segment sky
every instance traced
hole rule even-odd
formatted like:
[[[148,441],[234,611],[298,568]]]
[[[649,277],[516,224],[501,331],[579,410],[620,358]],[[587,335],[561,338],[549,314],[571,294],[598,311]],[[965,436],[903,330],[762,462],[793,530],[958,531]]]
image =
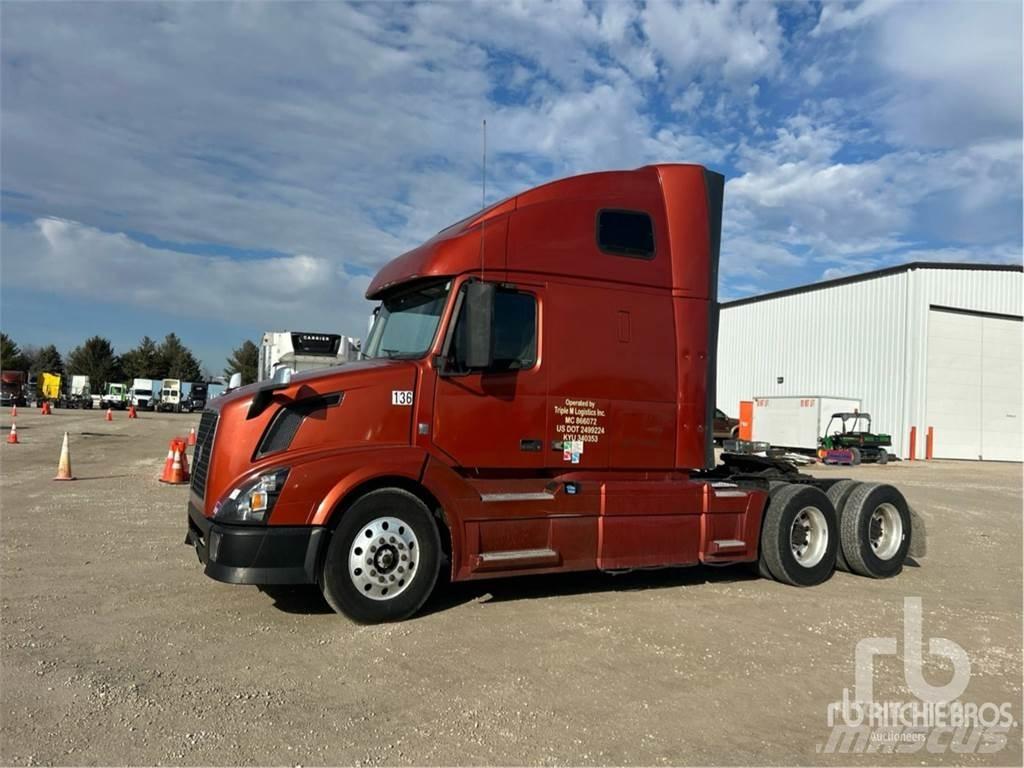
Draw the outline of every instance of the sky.
[[[605,2],[283,3],[45,3],[4,0],[0,7],[0,326],[22,345],[54,343],[64,352],[94,333],[109,337],[119,352],[174,330],[215,374],[232,348],[268,329],[338,332],[363,338],[371,306],[362,295],[378,267],[481,206],[481,120],[487,119],[488,203],[549,180],[586,171],[631,168],[654,162],[697,162],[726,174],[720,296],[726,300],[916,260],[1020,263],[1022,256],[1022,22],[1020,2],[864,2],[815,4],[755,2]]]

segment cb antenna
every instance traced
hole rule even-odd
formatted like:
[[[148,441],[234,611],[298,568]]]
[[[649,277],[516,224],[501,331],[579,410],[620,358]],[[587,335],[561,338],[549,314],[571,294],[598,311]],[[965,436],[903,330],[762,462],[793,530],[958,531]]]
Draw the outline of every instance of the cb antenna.
[[[487,126],[486,119],[482,119],[482,184],[481,213],[486,207],[486,167],[487,155],[486,128]],[[484,278],[484,271],[485,229],[486,221],[482,219],[481,224],[480,256],[481,276],[482,281]]]

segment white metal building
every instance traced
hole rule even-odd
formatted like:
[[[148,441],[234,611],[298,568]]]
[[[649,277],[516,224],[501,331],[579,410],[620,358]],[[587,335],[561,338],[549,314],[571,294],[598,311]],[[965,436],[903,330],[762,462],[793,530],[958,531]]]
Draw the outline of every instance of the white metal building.
[[[913,263],[721,304],[717,376],[718,407],[736,417],[740,401],[766,396],[829,396],[859,398],[873,418],[875,431],[891,433],[895,455],[908,458],[910,428],[917,427],[916,458],[924,458],[926,430],[934,428],[934,458],[1021,461],[1024,420],[1022,373],[1024,270],[1020,265]]]

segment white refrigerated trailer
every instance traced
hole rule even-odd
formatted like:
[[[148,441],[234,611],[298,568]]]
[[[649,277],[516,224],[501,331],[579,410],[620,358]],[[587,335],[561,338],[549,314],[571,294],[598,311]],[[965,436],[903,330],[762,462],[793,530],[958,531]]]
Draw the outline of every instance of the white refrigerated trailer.
[[[861,399],[813,395],[809,396],[774,396],[753,398],[752,439],[756,442],[768,442],[771,446],[800,450],[818,450],[818,440],[823,434],[832,415],[841,412],[852,412],[861,410]]]
[[[260,343],[257,382],[273,379],[277,369],[286,367],[297,373],[334,366],[357,359],[361,348],[361,340],[338,334],[280,331],[282,332],[264,332]]]

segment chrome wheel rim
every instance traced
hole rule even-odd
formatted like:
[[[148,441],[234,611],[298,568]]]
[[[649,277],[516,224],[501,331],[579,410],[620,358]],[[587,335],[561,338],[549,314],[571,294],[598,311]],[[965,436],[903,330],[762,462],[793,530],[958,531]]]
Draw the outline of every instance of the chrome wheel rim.
[[[884,503],[876,508],[872,514],[869,523],[868,537],[875,556],[882,560],[888,560],[895,556],[903,542],[903,528],[902,519],[897,509],[892,504]]]
[[[828,530],[824,514],[816,507],[808,506],[801,509],[795,517],[791,526],[790,541],[793,555],[799,565],[806,568],[813,567],[823,560],[828,544]]]
[[[362,526],[351,545],[348,566],[349,577],[358,592],[366,598],[381,601],[394,599],[408,588],[418,569],[419,543],[409,524],[395,517],[380,517]]]

